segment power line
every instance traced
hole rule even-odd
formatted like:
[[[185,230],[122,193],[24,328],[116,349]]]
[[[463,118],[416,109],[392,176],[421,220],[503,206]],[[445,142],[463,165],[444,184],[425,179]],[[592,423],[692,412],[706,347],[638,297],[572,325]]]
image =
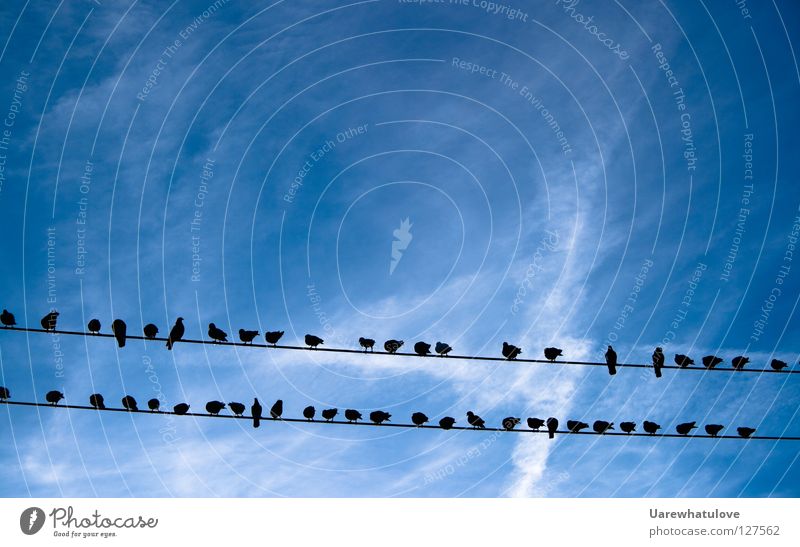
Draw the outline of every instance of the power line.
[[[477,361],[558,365],[570,365],[608,367],[607,363],[599,362],[564,360],[529,359],[523,358],[508,359],[501,357],[447,354],[444,358],[433,354],[423,356],[409,352],[366,351],[346,348],[312,348],[304,346],[262,344],[258,343],[224,342],[184,338],[173,343],[177,344],[182,343],[216,346],[226,346],[256,348],[263,348],[273,350],[290,350],[367,355],[382,355],[434,359],[452,359]],[[751,368],[729,368],[683,367],[665,364],[661,369],[671,369],[692,371],[723,372],[765,373],[776,374],[800,374],[800,369],[795,370],[764,368],[759,369]],[[34,333],[79,336],[94,338],[114,338],[114,334],[63,330],[50,330],[15,326],[0,329],[0,331],[16,331]],[[126,339],[162,342],[167,342],[167,337],[155,337],[151,338],[137,335],[126,335]],[[654,368],[652,364],[632,363],[617,363],[616,368]]]
[[[90,406],[81,405],[59,404],[55,405],[47,403],[2,400],[0,404],[61,409],[87,410],[97,412],[116,412],[120,413],[169,416],[231,419],[252,421],[252,416],[187,412],[183,414],[167,411],[132,410],[107,407],[101,409]],[[651,434],[640,432],[627,433],[616,431],[610,431],[603,433],[599,433],[592,431],[575,431],[557,430],[555,434],[572,436],[581,435],[615,437],[679,438],[684,439],[718,439],[735,440],[800,441],[800,436],[774,436],[754,435],[747,438],[735,435],[682,435],[675,433],[665,433]],[[404,428],[409,429],[422,429],[445,430],[444,428],[434,425],[418,425],[406,423],[381,423],[334,420],[310,420],[302,418],[273,418],[268,415],[260,418],[261,421],[283,422],[303,424]],[[477,428],[454,425],[449,429],[459,431],[544,434],[548,434],[548,430],[516,429],[509,429],[493,427]]]

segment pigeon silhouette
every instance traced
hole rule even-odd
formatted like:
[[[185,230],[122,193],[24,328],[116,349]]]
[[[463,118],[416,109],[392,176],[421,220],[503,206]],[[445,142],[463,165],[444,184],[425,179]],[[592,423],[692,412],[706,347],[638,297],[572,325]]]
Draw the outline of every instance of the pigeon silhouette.
[[[87,325],[87,329],[90,333],[95,334],[99,333],[99,332],[101,328],[101,324],[99,320],[95,318],[94,318],[89,321]]]
[[[371,421],[376,424],[381,424],[385,421],[389,421],[392,415],[382,410],[377,410],[372,412],[371,412],[369,416]]]
[[[397,352],[400,347],[402,347],[404,342],[401,340],[397,340],[391,339],[384,342],[384,348],[387,353],[393,354]]]
[[[448,430],[452,428],[456,422],[457,421],[453,418],[448,416],[442,418],[439,422],[439,426],[443,429]]]
[[[596,420],[593,424],[593,430],[597,433],[602,434],[609,430],[614,430],[613,422],[609,422],[601,420]]]
[[[704,428],[707,434],[711,436],[716,437],[724,427],[723,425],[715,424],[708,424],[704,426]]]
[[[160,400],[157,398],[153,398],[149,399],[147,404],[149,409],[150,410],[154,412],[159,411],[160,409]]]
[[[665,357],[663,351],[661,347],[657,347],[652,355],[653,365],[656,377],[661,379],[662,375],[661,370],[664,366],[665,361]]]
[[[324,340],[314,335],[306,334],[305,337],[305,344],[309,346],[310,348],[314,349],[318,346],[324,343]]]
[[[607,364],[609,375],[615,375],[617,371],[616,372],[617,358],[617,354],[611,345],[608,345],[607,350],[605,354],[605,359]]]
[[[567,428],[570,432],[577,433],[584,429],[588,428],[590,426],[586,423],[581,421],[573,420],[567,420]]]
[[[661,427],[660,425],[654,422],[648,421],[644,421],[643,424],[643,428],[645,432],[651,434],[655,434]]]
[[[414,412],[411,417],[413,424],[417,426],[421,426],[429,421],[428,417],[422,412]]]
[[[43,329],[47,331],[55,331],[57,323],[57,318],[59,314],[57,311],[53,310],[41,319],[40,323]]]
[[[209,401],[206,405],[206,410],[209,414],[214,415],[218,415],[220,411],[226,407],[225,403],[218,401]]]
[[[137,401],[131,395],[127,395],[122,398],[122,406],[126,409],[130,411],[138,411]]]
[[[172,350],[173,344],[178,341],[182,339],[185,332],[185,328],[183,324],[183,317],[178,317],[175,324],[172,328],[169,334],[166,344],[167,350]]]
[[[10,398],[10,393],[9,389],[3,386],[0,386],[0,400],[6,400]]]
[[[529,417],[527,420],[527,424],[530,429],[537,431],[543,426],[545,425],[545,421],[541,419],[537,418]]]
[[[782,361],[777,359],[773,359],[770,364],[771,368],[777,371],[780,371],[788,366],[788,364],[784,361]]]
[[[509,360],[513,360],[517,358],[522,352],[521,348],[519,348],[506,342],[503,342],[502,354],[505,358]]]
[[[505,430],[510,431],[514,429],[521,421],[521,419],[516,417],[507,417],[502,420],[502,426]]]
[[[112,323],[111,328],[119,347],[121,348],[125,346],[126,342],[127,325],[123,320],[119,319],[115,319]]]
[[[346,409],[345,412],[345,418],[350,422],[356,422],[361,419],[362,419],[362,416],[360,412],[356,410],[352,409]]]
[[[253,341],[260,333],[256,330],[251,330],[239,329],[239,340],[245,344],[251,344]]]
[[[558,429],[559,421],[554,417],[549,417],[546,421],[548,432],[549,439],[553,439]]]
[[[560,356],[562,355],[562,350],[558,348],[552,347],[548,347],[544,349],[544,355],[546,359],[552,362],[556,360]]]
[[[179,403],[173,407],[173,412],[177,415],[184,415],[188,413],[190,407],[191,406],[185,403]]]
[[[426,356],[431,353],[430,351],[431,345],[421,341],[414,344],[414,350],[417,355],[422,356]]]
[[[46,401],[53,405],[57,405],[60,400],[64,399],[64,394],[58,391],[54,390],[48,392],[45,397]]]
[[[0,313],[0,323],[5,327],[11,327],[16,326],[16,323],[14,315],[4,308],[1,315]]]
[[[149,339],[154,339],[157,335],[159,331],[157,325],[150,323],[143,327],[144,336]]]
[[[435,352],[441,356],[446,356],[452,349],[452,347],[445,343],[441,342],[437,342],[435,345]]]
[[[245,405],[241,403],[237,402],[228,402],[228,408],[233,412],[235,416],[242,416],[246,409]]]
[[[338,409],[336,408],[332,408],[330,409],[323,409],[321,413],[322,417],[327,421],[331,421],[332,420],[336,417],[338,413]]]
[[[280,419],[282,415],[283,411],[283,401],[279,399],[273,405],[270,410],[270,416],[274,419]]]
[[[676,432],[681,435],[687,435],[691,430],[696,428],[696,421],[681,423],[676,426]]]
[[[622,422],[618,425],[620,425],[620,430],[624,432],[629,434],[634,432],[636,429],[636,423],[634,422]]]
[[[91,406],[97,409],[104,409],[106,408],[104,404],[104,399],[102,395],[98,393],[99,394],[94,394],[90,395],[89,400]]]
[[[737,431],[740,436],[741,437],[745,438],[749,438],[756,430],[755,428],[743,427],[739,427],[738,426]]]
[[[485,421],[479,416],[475,414],[471,411],[468,411],[466,415],[467,415],[468,422],[473,428],[477,428],[484,429],[485,427]]]
[[[723,359],[712,355],[702,357],[703,365],[707,368],[713,369],[714,367],[723,362]]]
[[[745,366],[749,361],[749,357],[738,356],[732,359],[732,363],[733,367],[737,370],[743,370]]]
[[[362,348],[364,348],[365,352],[370,351],[374,351],[374,348],[375,340],[369,338],[359,337],[359,343]]]
[[[260,425],[260,421],[262,417],[263,409],[259,402],[257,398],[254,398],[254,402],[251,406],[251,413],[253,421],[253,427],[257,429]]]
[[[306,406],[303,411],[303,415],[306,419],[310,421],[314,419],[316,412],[316,410],[314,406]]]
[[[208,336],[212,339],[213,343],[223,342],[227,342],[227,333],[220,329],[216,327],[215,323],[209,323],[208,330]]]
[[[276,347],[278,341],[280,340],[284,333],[284,331],[267,331],[264,335],[266,342]]]
[[[675,354],[674,359],[675,363],[679,366],[683,368],[689,367],[694,364],[694,360],[685,355],[681,354]]]

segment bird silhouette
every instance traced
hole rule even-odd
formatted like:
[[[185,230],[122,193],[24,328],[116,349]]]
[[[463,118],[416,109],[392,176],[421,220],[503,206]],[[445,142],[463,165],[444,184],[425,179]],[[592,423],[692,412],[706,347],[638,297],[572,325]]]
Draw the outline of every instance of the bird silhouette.
[[[314,419],[316,412],[316,410],[314,406],[306,406],[303,411],[303,415],[306,419],[310,421]]]
[[[411,415],[412,423],[417,426],[421,426],[429,421],[428,417],[422,412],[416,412]]]
[[[554,417],[549,417],[546,421],[548,432],[549,439],[553,439],[558,429],[559,421]]]
[[[99,333],[99,332],[101,328],[101,324],[99,320],[95,318],[94,318],[89,321],[87,325],[87,329],[90,333],[95,334]]]
[[[660,425],[654,422],[648,421],[644,421],[643,424],[643,428],[645,432],[651,434],[655,434],[661,427]]]
[[[505,430],[510,431],[514,429],[521,421],[521,419],[516,417],[507,417],[502,420],[502,426]]]
[[[739,427],[738,426],[737,431],[740,436],[741,437],[745,438],[749,438],[756,430],[755,428],[743,427]]]
[[[609,422],[601,420],[596,420],[593,424],[593,430],[597,433],[602,434],[609,430],[614,430],[613,422]]]
[[[115,319],[112,323],[111,328],[119,347],[121,348],[125,346],[126,342],[127,325],[123,320],[119,319]]]
[[[150,398],[147,403],[149,410],[155,412],[160,410],[160,400],[157,398]]]
[[[279,399],[273,405],[270,410],[270,416],[274,419],[280,419],[282,415],[283,411],[283,401]]]
[[[5,327],[12,327],[16,325],[15,317],[12,313],[5,309],[4,308],[1,315],[0,313],[0,323]]]
[[[98,409],[104,409],[106,408],[104,404],[104,399],[102,395],[98,393],[99,394],[94,394],[90,395],[89,400],[91,406]]]
[[[702,361],[703,365],[707,368],[713,369],[714,367],[723,362],[723,359],[713,355],[703,356]]]
[[[452,352],[452,347],[445,343],[441,342],[437,342],[435,345],[435,352],[441,356],[446,356],[451,350]]]
[[[369,417],[372,422],[376,424],[381,424],[385,421],[389,421],[392,415],[382,410],[377,410],[370,413]]]
[[[214,343],[223,342],[227,342],[227,333],[220,329],[213,323],[209,323],[208,330],[208,335]]]
[[[332,408],[330,409],[323,409],[321,413],[322,417],[327,421],[331,421],[332,420],[336,417],[338,413],[338,409],[336,408]]]
[[[676,426],[676,432],[681,435],[687,435],[691,430],[696,428],[696,421],[681,423]]]
[[[652,360],[656,378],[662,377],[661,369],[664,367],[665,357],[663,351],[661,347],[656,347],[654,352],[652,355]]]
[[[503,341],[502,354],[507,360],[512,360],[517,359],[518,355],[522,353],[522,349]]]
[[[167,350],[172,350],[173,344],[176,342],[181,340],[185,332],[185,328],[183,324],[183,317],[178,317],[175,324],[172,328],[169,334],[166,344]]]
[[[206,410],[209,414],[214,415],[218,415],[220,411],[226,407],[226,404],[220,401],[209,401],[206,405]]]
[[[689,367],[694,364],[694,360],[687,356],[682,354],[674,354],[674,360],[677,365],[683,368]]]
[[[417,355],[421,356],[425,356],[431,353],[430,351],[431,345],[421,341],[414,344],[414,350]]]
[[[529,417],[527,420],[527,424],[530,429],[537,431],[544,425],[545,425],[545,421],[541,419],[537,418]]]
[[[364,348],[365,352],[370,351],[374,351],[375,340],[369,338],[359,337],[358,341],[361,347]]]
[[[636,423],[634,422],[622,422],[618,425],[620,425],[620,429],[624,432],[629,434],[634,432],[636,429]]]
[[[358,420],[362,419],[362,416],[360,412],[356,410],[352,409],[346,409],[345,412],[345,417],[348,421],[353,422],[357,422]]]
[[[54,390],[48,392],[45,397],[46,401],[53,405],[57,405],[60,400],[64,399],[64,394],[58,391]]]
[[[251,344],[253,341],[260,333],[256,330],[251,330],[239,329],[239,340],[245,344]]]
[[[276,347],[278,341],[280,340],[284,333],[284,331],[267,331],[264,335],[266,342]]]
[[[122,398],[122,404],[124,408],[130,411],[138,411],[137,401],[131,395],[127,395]]]
[[[439,426],[443,429],[447,430],[451,429],[456,422],[457,421],[453,418],[448,416],[442,418],[439,422]]]
[[[188,413],[190,407],[191,406],[185,403],[179,403],[173,407],[173,412],[177,415],[184,415]]]
[[[732,359],[732,363],[733,367],[737,370],[743,370],[745,366],[749,361],[748,357],[741,356],[737,356]]]
[[[254,398],[254,402],[251,406],[251,414],[253,421],[253,427],[257,429],[260,425],[260,421],[262,416],[263,409],[259,402],[257,398]]]
[[[573,433],[577,433],[584,429],[588,428],[590,426],[586,423],[581,421],[573,420],[567,420],[567,429]]]
[[[314,335],[306,334],[305,337],[305,344],[309,346],[310,348],[314,349],[318,346],[324,343],[324,340]]]
[[[384,342],[384,348],[388,353],[393,354],[397,352],[399,348],[403,346],[404,342],[401,340],[397,340],[391,339]]]
[[[150,323],[145,325],[143,329],[144,334],[146,338],[150,339],[154,339],[157,335],[159,331],[158,327],[154,324]]]
[[[607,350],[605,354],[605,359],[607,364],[609,375],[615,375],[617,371],[616,372],[617,358],[617,354],[611,345],[608,345]]]
[[[59,314],[57,311],[53,310],[41,319],[40,323],[43,329],[47,331],[55,331],[57,323],[57,318]]]
[[[772,359],[771,363],[770,364],[771,368],[777,371],[779,371],[787,367],[789,365],[784,361],[776,359]]]
[[[9,389],[3,386],[0,386],[0,400],[6,400],[10,398],[10,393]]]
[[[704,428],[707,434],[711,436],[716,437],[724,427],[723,425],[715,424],[708,424],[704,426]]]
[[[558,348],[552,347],[548,347],[544,349],[544,355],[546,359],[552,362],[556,360],[560,356],[562,355],[562,350]]]
[[[228,402],[228,408],[233,412],[235,416],[242,416],[246,409],[245,405],[241,403],[237,402]]]
[[[485,427],[485,421],[479,416],[475,414],[471,411],[468,411],[466,415],[467,415],[468,422],[473,428],[477,428],[484,429]]]

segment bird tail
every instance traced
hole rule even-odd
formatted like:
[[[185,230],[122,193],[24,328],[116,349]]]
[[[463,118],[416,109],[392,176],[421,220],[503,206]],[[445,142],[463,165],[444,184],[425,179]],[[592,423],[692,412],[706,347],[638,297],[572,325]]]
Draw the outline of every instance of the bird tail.
[[[617,372],[616,370],[616,366],[612,364],[609,364],[608,367],[609,374],[613,376],[614,374],[615,376]]]
[[[255,428],[259,428],[260,424],[260,420],[258,417],[254,417],[253,420],[253,427]]]
[[[548,430],[548,435],[550,439],[554,439],[554,431],[550,430],[549,432]]]
[[[655,369],[655,375],[657,378],[661,378],[662,376],[660,367],[656,366]]]
[[[119,348],[125,347],[126,341],[126,340],[125,336],[119,336],[118,338],[117,336],[118,347],[121,347]]]
[[[166,346],[168,350],[172,350],[172,341],[171,337],[167,339]]]

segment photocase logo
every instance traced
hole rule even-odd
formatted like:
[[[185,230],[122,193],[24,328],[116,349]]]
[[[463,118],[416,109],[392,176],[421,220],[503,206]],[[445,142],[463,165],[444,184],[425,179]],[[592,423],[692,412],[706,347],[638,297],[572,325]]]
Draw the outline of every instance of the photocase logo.
[[[24,510],[20,517],[20,527],[23,533],[27,535],[33,535],[40,531],[45,522],[45,515],[42,509],[37,507],[31,507]]]
[[[394,240],[392,242],[392,246],[391,259],[389,271],[390,275],[392,275],[403,255],[403,251],[407,249],[413,237],[410,231],[412,225],[408,217],[400,223],[400,227],[393,231]]]

